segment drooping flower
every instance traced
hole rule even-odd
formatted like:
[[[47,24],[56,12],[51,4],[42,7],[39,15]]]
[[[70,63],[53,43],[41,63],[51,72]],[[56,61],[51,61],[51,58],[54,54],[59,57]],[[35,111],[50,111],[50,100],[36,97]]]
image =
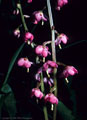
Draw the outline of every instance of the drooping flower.
[[[72,76],[78,73],[78,71],[75,67],[71,66],[67,66],[67,68],[66,66],[62,74],[61,75],[62,77],[67,78],[68,76]]]
[[[27,0],[28,3],[31,3],[33,1],[31,0]]]
[[[36,74],[35,75],[35,79],[39,81],[40,81],[40,74],[38,73]]]
[[[62,42],[64,43],[62,44],[66,44],[68,39],[68,38],[65,34],[61,33],[62,34],[58,35],[55,41],[55,44],[58,45]]]
[[[43,57],[47,57],[49,53],[50,54],[51,54],[48,50],[50,49],[46,46],[38,45],[35,49],[35,53],[38,55]]]
[[[48,60],[48,61],[43,64],[43,71],[47,71],[48,73],[52,73],[53,72],[53,68],[57,68],[58,66],[56,63],[56,62]]]
[[[30,62],[27,58],[20,58],[18,61],[18,66],[25,67],[26,68],[30,68],[32,66],[30,65],[34,63]]]
[[[27,42],[29,41],[31,43],[33,41],[34,37],[32,33],[28,32],[26,32],[24,36],[24,41]]]
[[[26,18],[30,18],[30,16],[28,15],[23,15],[25,19]]]
[[[44,98],[45,102],[49,102],[53,104],[58,104],[58,98],[56,96],[55,97],[53,93],[51,93],[47,94]]]
[[[35,88],[33,88],[31,93],[31,97],[35,96],[36,97],[40,99],[43,97],[43,93],[39,90],[41,89]]]
[[[19,13],[19,9],[17,7],[17,9],[13,11],[14,16],[15,15],[18,15]]]
[[[60,8],[64,6],[64,5],[68,3],[68,0],[57,0],[57,5],[56,9],[59,10],[60,10]]]
[[[51,78],[44,77],[43,79],[44,83],[48,84],[50,86],[54,85],[53,84],[53,79]]]
[[[13,33],[14,33],[14,36],[17,36],[18,39],[20,36],[20,30],[19,29],[15,29]]]
[[[33,18],[33,23],[36,24],[38,24],[38,22],[43,21],[47,21],[47,20],[44,15],[42,11],[35,11],[33,14],[34,20]]]

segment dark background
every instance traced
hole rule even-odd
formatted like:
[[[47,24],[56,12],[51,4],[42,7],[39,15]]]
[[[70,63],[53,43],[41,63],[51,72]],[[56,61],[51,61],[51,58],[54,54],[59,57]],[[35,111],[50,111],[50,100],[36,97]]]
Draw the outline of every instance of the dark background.
[[[83,119],[81,120],[87,120],[87,93],[86,95],[87,87],[87,40],[87,7],[86,0],[69,0],[69,4],[68,4],[62,8],[61,9],[59,12],[53,9],[54,15],[54,21],[55,27],[59,32],[60,33],[64,33],[69,37],[68,44],[62,47],[65,48],[60,51],[57,50],[57,60],[65,63],[66,64],[75,66],[78,70],[79,74],[73,77],[72,86],[76,94],[77,106],[77,111],[78,115]],[[13,14],[12,16],[12,12],[15,8],[15,5],[9,0],[3,0],[0,5],[0,74],[1,78],[5,76],[6,72],[7,72],[9,63],[13,55],[18,48],[21,44],[23,42],[22,37],[19,39],[18,39],[13,35],[13,31],[20,23],[20,16],[16,17]],[[27,90],[29,90],[28,86],[29,84],[29,80],[26,79],[26,81],[24,85],[20,80],[13,82],[15,81],[11,81],[14,83],[12,85],[15,92],[15,96],[16,96],[18,100],[24,99],[24,98],[21,94],[22,92],[23,96]],[[48,40],[49,38],[47,25],[49,24],[47,23],[46,22],[43,28],[41,25],[38,25],[35,32],[34,33],[36,39],[34,41],[40,44],[44,41]],[[26,5],[26,2],[22,3],[24,14],[26,14],[31,15],[33,11],[39,10],[43,8],[46,2],[43,0],[36,0],[38,1],[33,0],[33,3],[29,4],[31,5]],[[17,67],[14,67],[14,72],[12,72],[11,76],[14,80],[23,78],[22,79],[22,80],[26,77],[20,77],[21,74],[18,69],[15,73],[15,71]],[[31,19],[27,20],[26,21],[29,26]],[[25,55],[23,51],[21,55],[20,53],[20,57]],[[29,51],[25,53],[26,55],[27,53],[32,57],[31,53],[28,53]],[[24,51],[27,51],[28,49],[29,48],[25,47]],[[31,31],[31,27],[33,27],[32,23],[29,28]],[[65,46],[71,45],[72,43],[72,46],[71,47],[67,47]],[[27,108],[27,104],[26,104],[23,107]],[[54,3],[52,0],[52,4],[54,7]],[[66,97],[65,99],[63,97],[63,101],[64,100],[66,101]],[[18,94],[17,95],[17,91],[18,89],[19,91]],[[67,102],[64,103],[67,105]],[[16,85],[16,89],[15,91],[15,87]],[[19,89],[19,85],[20,87],[20,91]],[[19,95],[20,93],[20,97],[18,97]],[[15,66],[17,65],[16,63]],[[13,8],[12,6],[13,4]],[[26,90],[25,88],[26,86]]]

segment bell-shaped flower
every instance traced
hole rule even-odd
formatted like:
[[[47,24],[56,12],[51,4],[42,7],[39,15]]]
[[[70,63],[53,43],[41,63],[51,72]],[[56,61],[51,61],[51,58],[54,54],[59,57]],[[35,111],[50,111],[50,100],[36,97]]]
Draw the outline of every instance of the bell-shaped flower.
[[[69,66],[65,67],[65,68],[61,75],[62,77],[67,78],[68,76],[72,76],[78,73],[78,71],[75,67],[71,66]]]
[[[26,32],[24,36],[24,41],[27,42],[29,41],[31,43],[33,41],[34,37],[32,33],[28,32]]]
[[[68,0],[57,0],[57,5],[56,9],[59,10],[60,10],[60,8],[64,6],[64,5],[68,3]]]
[[[25,67],[26,68],[30,68],[32,66],[30,65],[34,63],[30,62],[27,58],[20,58],[18,61],[18,66]]]
[[[31,97],[35,96],[36,97],[40,99],[43,97],[43,93],[39,90],[41,89],[35,88],[33,88],[31,93]]]
[[[48,61],[43,64],[43,71],[47,71],[48,73],[52,73],[53,72],[53,68],[57,68],[58,66],[56,63],[56,62],[48,60]]]
[[[49,84],[47,85],[52,86],[54,83],[52,78],[50,78],[44,77],[43,79],[44,83]]]
[[[35,79],[40,82],[40,73],[36,73],[38,74],[35,74]]]
[[[68,38],[65,34],[61,33],[62,34],[58,35],[55,41],[55,44],[58,45],[62,42],[64,43],[62,44],[66,44],[68,39]]]
[[[34,20],[33,18],[34,23],[33,21],[34,24],[38,24],[38,22],[43,21],[47,21],[47,20],[44,15],[42,11],[35,11],[33,14],[33,16]]]
[[[53,93],[51,93],[47,94],[44,98],[45,102],[49,102],[53,104],[58,104],[58,98],[56,96],[55,97]]]
[[[27,0],[27,3],[31,3],[33,1],[31,0]]]
[[[50,49],[46,46],[38,45],[35,49],[35,53],[38,55],[43,57],[47,57],[49,53],[50,54],[51,54],[48,50]]]
[[[14,33],[14,37],[15,35],[18,39],[20,36],[20,30],[19,29],[15,29],[13,33]]]
[[[19,13],[19,9],[17,7],[17,9],[13,11],[14,16],[15,15],[18,15]]]

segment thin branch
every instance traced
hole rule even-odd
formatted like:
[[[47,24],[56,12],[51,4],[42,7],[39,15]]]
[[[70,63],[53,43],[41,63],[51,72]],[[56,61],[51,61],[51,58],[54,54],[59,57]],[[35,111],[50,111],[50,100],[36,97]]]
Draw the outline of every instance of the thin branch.
[[[48,120],[48,115],[47,108],[44,104],[43,108],[44,116],[45,120]],[[43,74],[41,72],[41,90],[44,94],[45,96],[45,92],[43,91],[45,91],[43,79]]]
[[[50,0],[47,0],[47,5],[49,18],[50,25],[51,31],[51,37],[52,41],[51,45],[52,49],[52,60],[56,62],[56,55],[55,42],[55,32],[54,27],[55,29],[53,22],[53,18],[51,8]],[[53,73],[54,81],[54,85],[56,89],[54,92],[54,94],[57,98],[58,87],[57,89],[57,78],[56,80],[57,69],[55,68]],[[55,103],[53,114],[53,120],[56,120],[57,109],[57,105]]]

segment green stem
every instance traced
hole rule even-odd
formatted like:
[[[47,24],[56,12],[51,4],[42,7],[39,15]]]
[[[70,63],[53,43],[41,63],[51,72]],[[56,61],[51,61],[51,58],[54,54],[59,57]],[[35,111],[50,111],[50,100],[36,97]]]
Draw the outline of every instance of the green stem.
[[[5,78],[5,81],[4,81],[2,86],[5,85],[8,81],[9,76],[15,62],[18,56],[25,44],[24,42],[16,52],[12,59],[8,69],[8,71]],[[17,7],[19,8],[21,16],[23,27],[24,25],[24,30],[27,31],[28,31],[28,29],[24,18],[21,5],[20,0],[19,0],[19,4],[18,2]]]
[[[50,25],[51,31],[51,37],[52,41],[51,45],[52,49],[52,60],[56,62],[56,55],[55,42],[55,33],[53,20],[51,8],[50,0],[47,0],[47,5],[49,18]],[[54,85],[56,89],[54,92],[54,94],[57,98],[58,87],[57,89],[57,78],[56,80],[57,69],[55,68],[53,73],[54,79]],[[56,120],[57,109],[57,105],[55,103],[54,107],[53,116],[53,120]]]
[[[52,43],[51,42],[52,50],[52,57],[53,61],[57,62],[56,61],[56,57],[55,44],[55,30],[53,29],[54,27],[52,14],[50,2],[50,0],[47,0],[47,4],[48,10],[49,19],[51,31],[51,35]]]
[[[44,116],[45,120],[48,120],[48,117],[47,108],[44,104],[43,108]],[[45,91],[43,79],[43,74],[41,72],[41,91],[44,93],[45,93]],[[45,95],[46,94],[44,94],[44,95]]]
[[[21,17],[22,23],[24,27],[25,32],[29,31],[28,30],[24,17],[21,4],[20,1],[21,0],[19,0],[19,4],[18,2],[17,7],[19,8]]]

